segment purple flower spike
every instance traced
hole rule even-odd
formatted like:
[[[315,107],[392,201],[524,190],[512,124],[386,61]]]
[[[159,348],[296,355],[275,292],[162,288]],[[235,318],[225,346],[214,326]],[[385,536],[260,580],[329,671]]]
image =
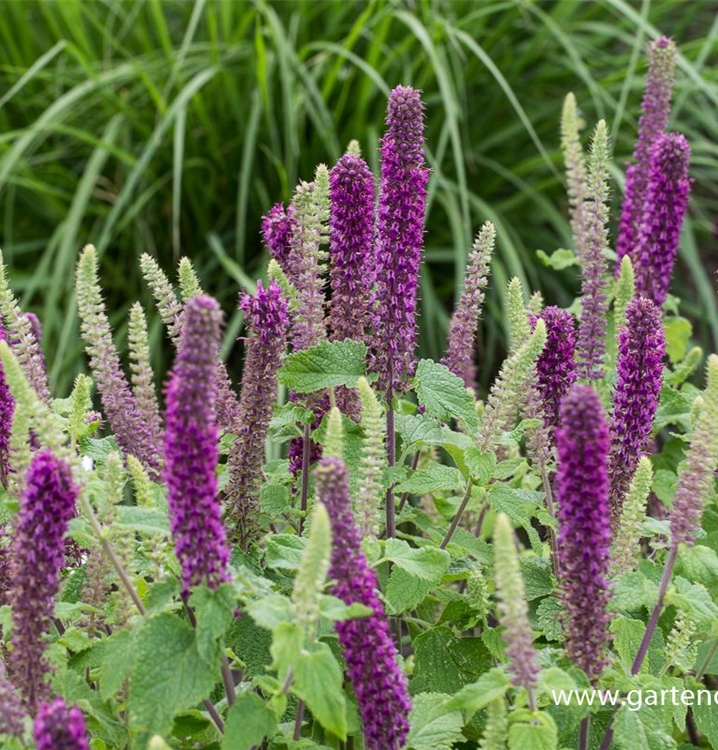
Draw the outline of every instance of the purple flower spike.
[[[329,311],[332,339],[342,341],[348,338],[360,341],[366,340],[376,270],[372,249],[374,216],[374,190],[373,175],[363,159],[357,155],[345,154],[330,172],[330,256],[331,260],[330,281],[332,294]]]
[[[429,171],[425,166],[423,151],[424,109],[419,92],[409,87],[398,87],[390,94],[386,119],[387,131],[381,142],[381,181],[377,217],[378,313],[373,368],[379,375],[379,389],[385,393],[403,388],[413,374],[415,363],[414,353],[417,333],[416,312],[418,293],[418,277],[424,238],[424,224]]]
[[[635,252],[632,256],[636,277],[636,292],[653,300],[659,307],[663,305],[668,292],[677,254],[681,229],[687,210],[691,182],[688,173],[691,149],[685,138],[676,132],[659,136],[653,148],[650,173]]]
[[[617,254],[616,275],[620,272],[621,260],[625,254],[633,255],[638,239],[639,230],[649,179],[652,149],[656,140],[666,129],[670,113],[672,89],[674,81],[676,48],[674,42],[668,38],[662,36],[651,44],[649,55],[649,66],[640,119],[638,136],[633,155],[635,163],[628,166],[626,174],[625,190],[616,247]]]
[[[660,310],[652,301],[640,297],[633,300],[626,311],[626,324],[620,332],[616,387],[613,402],[613,415],[611,421],[611,450],[610,465],[612,514],[615,520],[620,514],[624,497],[639,460],[647,452],[662,383],[663,361],[666,346]]]
[[[257,539],[259,531],[259,491],[261,483],[265,442],[273,412],[277,383],[277,376],[285,349],[289,324],[287,303],[275,281],[266,290],[259,282],[256,297],[245,295],[239,304],[246,317],[246,325],[250,333],[244,370],[237,438],[230,449],[227,463],[229,476],[226,492],[226,513],[232,528],[232,533],[244,550]]]
[[[608,493],[608,433],[599,396],[591,387],[575,384],[561,404],[561,425],[557,431],[558,466],[556,480],[559,528],[559,576],[565,615],[566,650],[568,657],[584,670],[592,682],[598,678],[606,662],[604,651],[609,640],[608,625],[610,618],[606,611],[610,596],[607,580],[611,534]]]
[[[42,705],[34,722],[34,736],[37,750],[89,750],[89,744],[84,719],[81,711],[76,707],[69,708],[63,699],[58,698],[53,701]]]
[[[398,666],[396,649],[390,636],[388,622],[377,594],[377,583],[374,571],[368,567],[361,545],[361,536],[353,518],[346,465],[338,458],[326,458],[321,460],[316,470],[317,493],[319,500],[325,504],[331,520],[333,549],[329,577],[336,581],[331,593],[347,604],[360,603],[373,610],[373,614],[367,617],[334,623],[357,699],[364,730],[364,747],[368,750],[399,750],[404,744],[409,728],[408,717],[411,706],[405,677]]]
[[[35,454],[26,477],[25,489],[20,499],[20,509],[15,534],[15,545],[12,558],[12,587],[9,597],[14,622],[10,663],[14,684],[21,692],[25,707],[34,714],[40,702],[46,698],[49,690],[45,677],[49,670],[49,665],[44,655],[45,637],[49,633],[54,607],[54,599],[59,587],[58,575],[64,564],[64,537],[69,521],[74,515],[78,489],[73,483],[69,466],[58,459],[49,451],[42,451]]]
[[[1,365],[0,366],[0,482],[3,487],[7,487],[7,480],[9,469],[9,446],[14,410],[14,402]],[[7,334],[2,324],[2,320],[0,317],[0,340],[7,341]]]
[[[574,356],[576,344],[576,330],[574,316],[569,312],[554,306],[544,308],[532,321],[532,326],[539,317],[545,321],[547,333],[547,339],[543,350],[536,363],[537,383],[542,402],[545,426],[552,431],[559,426],[560,402],[575,382],[577,375]]]
[[[182,569],[183,591],[186,595],[191,587],[206,584],[212,588],[229,579],[228,569],[229,555],[217,492],[218,433],[216,423],[216,374],[222,315],[217,302],[209,296],[196,296],[187,301],[184,312],[182,334],[176,360],[166,390],[165,437],[165,460],[164,477],[168,487],[168,502],[176,553]]]
[[[290,270],[288,260],[291,247],[291,240],[293,225],[292,214],[293,210],[291,206],[287,209],[283,204],[277,203],[263,216],[261,230],[263,242],[272,256],[291,280],[293,276]]]

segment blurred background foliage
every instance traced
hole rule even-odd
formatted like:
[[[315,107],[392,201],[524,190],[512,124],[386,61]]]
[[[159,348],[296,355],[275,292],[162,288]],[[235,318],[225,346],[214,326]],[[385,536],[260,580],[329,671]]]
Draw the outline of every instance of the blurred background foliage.
[[[622,190],[624,163],[631,153],[639,111],[647,41],[663,32],[677,39],[680,55],[672,128],[685,132],[693,148],[694,195],[673,288],[694,323],[694,339],[718,349],[718,315],[712,277],[718,262],[715,222],[718,215],[718,19],[712,2],[600,0],[593,1],[477,0],[473,2],[302,0],[280,2],[213,0],[3,0],[0,14],[0,241],[24,306],[41,314],[52,377],[60,396],[84,364],[74,311],[73,268],[80,246],[92,241],[100,251],[104,284],[121,346],[128,306],[135,298],[152,305],[139,273],[138,254],[148,250],[169,273],[181,255],[192,257],[206,289],[221,300],[229,319],[224,351],[235,375],[241,367],[241,319],[235,308],[238,289],[251,289],[267,262],[258,233],[262,213],[278,200],[288,200],[298,178],[311,179],[316,163],[333,164],[353,137],[375,170],[387,94],[399,82],[422,88],[427,106],[428,159],[433,169],[422,286],[421,355],[439,358],[443,349],[450,308],[459,289],[472,236],[486,218],[496,222],[499,240],[480,343],[483,385],[503,355],[502,297],[507,278],[518,274],[528,290],[542,289],[547,302],[569,305],[578,287],[576,266],[558,271],[544,266],[535,250],[550,252],[569,243],[558,134],[560,111],[565,92],[575,91],[588,130],[604,116],[615,141],[615,204]],[[169,354],[155,314],[151,331],[158,368],[167,367]]]

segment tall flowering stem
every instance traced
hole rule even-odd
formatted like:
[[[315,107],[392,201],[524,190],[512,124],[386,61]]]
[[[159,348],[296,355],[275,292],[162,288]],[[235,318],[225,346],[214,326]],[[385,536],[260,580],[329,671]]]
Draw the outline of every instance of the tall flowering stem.
[[[681,229],[687,211],[691,180],[688,175],[690,147],[685,138],[676,132],[658,136],[652,149],[649,178],[638,231],[638,238],[632,257],[635,268],[637,293],[653,300],[658,306],[662,306],[667,295],[677,255]]]
[[[361,546],[361,538],[352,514],[347,470],[342,460],[337,458],[323,458],[316,469],[317,498],[327,507],[332,527],[332,553],[329,577],[335,581],[331,592],[346,604],[360,603],[373,611],[368,617],[334,623],[357,699],[364,730],[364,745],[367,750],[398,750],[404,746],[409,727],[408,718],[411,707],[406,680],[397,662],[397,653],[390,635],[388,621],[378,596],[376,576],[373,569],[369,568]]]
[[[418,277],[424,240],[424,224],[429,171],[425,166],[423,150],[424,140],[424,106],[419,92],[410,87],[399,86],[392,91],[388,103],[386,120],[387,130],[381,141],[381,180],[377,212],[378,316],[376,328],[374,371],[379,374],[378,386],[381,393],[391,393],[404,387],[413,373],[415,361],[414,354],[417,333],[416,312],[418,293]]]
[[[89,744],[84,719],[81,711],[76,707],[69,708],[63,699],[58,698],[53,701],[42,705],[34,722],[34,737],[37,750],[89,750]]]
[[[226,489],[226,512],[234,537],[245,550],[259,535],[258,500],[261,481],[265,441],[272,416],[277,384],[277,376],[285,349],[289,322],[287,304],[277,284],[273,282],[265,289],[259,283],[256,297],[244,296],[240,305],[246,316],[247,326],[250,332],[241,395],[237,439],[230,449],[228,459],[229,480]]]
[[[552,432],[559,426],[560,405],[561,401],[576,380],[575,348],[576,344],[576,336],[575,319],[571,313],[554,306],[548,306],[532,319],[533,326],[538,318],[544,321],[547,335],[545,345],[536,362],[536,385],[541,398],[545,426]]]
[[[191,587],[206,584],[213,588],[229,578],[228,569],[229,555],[217,492],[216,474],[218,457],[218,436],[215,411],[216,391],[216,363],[222,316],[217,302],[209,297],[199,296],[188,300],[184,313],[182,336],[176,360],[166,389],[165,438],[165,461],[164,478],[167,484],[171,524],[177,556],[182,569],[183,590],[186,595]]]
[[[261,232],[263,243],[271,255],[291,280],[293,274],[289,263],[289,257],[291,250],[291,238],[294,230],[293,207],[286,208],[283,204],[277,203],[262,217]]]
[[[50,667],[44,654],[54,608],[54,598],[59,589],[59,573],[64,563],[64,537],[69,521],[74,516],[78,490],[73,482],[69,466],[48,451],[40,451],[35,454],[26,478],[25,488],[20,499],[20,509],[16,527],[12,566],[13,587],[10,592],[9,599],[13,615],[12,648],[10,662],[14,683],[21,693],[25,707],[34,715],[40,702],[50,693],[45,677]]]
[[[649,65],[636,144],[633,155],[635,162],[627,167],[625,189],[616,247],[618,258],[616,273],[619,272],[622,258],[626,255],[633,255],[637,242],[649,178],[652,148],[656,140],[666,129],[670,112],[672,90],[675,76],[676,46],[672,40],[664,36],[651,43],[649,54]]]
[[[25,714],[21,701],[14,687],[6,677],[5,667],[2,661],[0,661],[0,735],[4,734],[15,737],[21,737],[23,733],[23,721]]]
[[[568,93],[565,98],[562,112],[561,125],[561,142],[566,172],[566,184],[569,203],[569,208],[574,245],[580,253],[580,245],[583,232],[583,203],[586,197],[586,169],[585,158],[580,140],[579,119],[575,97],[573,93]]]
[[[1,364],[0,365],[0,482],[3,487],[7,489],[8,483],[8,474],[10,467],[10,442],[15,404]],[[7,341],[7,334],[2,324],[2,320],[0,317],[0,341]]]
[[[582,271],[581,302],[582,306],[577,339],[577,357],[579,365],[579,376],[589,381],[603,379],[606,342],[607,301],[605,276],[607,269],[607,262],[603,254],[608,245],[608,202],[609,196],[608,181],[609,141],[606,123],[601,119],[595,130],[590,150],[586,200],[583,204],[581,223],[582,235],[579,249]]]
[[[626,323],[619,335],[619,351],[617,369],[617,378],[613,400],[613,413],[611,421],[610,496],[613,519],[617,519],[620,514],[626,492],[639,460],[647,451],[662,384],[663,362],[666,345],[660,310],[652,301],[640,297],[633,300],[626,310]]]
[[[2,252],[0,250],[0,311],[5,329],[7,330],[19,363],[28,380],[42,401],[50,402],[50,393],[44,359],[33,324],[33,320],[30,315],[22,311],[10,287],[7,269]]]
[[[477,386],[475,354],[476,340],[479,318],[485,295],[485,289],[489,281],[490,265],[495,243],[496,231],[492,222],[486,222],[481,229],[473,245],[466,272],[465,285],[451,319],[446,354],[441,361],[452,372],[463,379],[466,386],[475,390]]]
[[[597,680],[606,662],[605,649],[610,639],[608,631],[609,617],[607,611],[610,595],[607,578],[608,574],[611,533],[608,492],[608,432],[599,395],[590,387],[576,384],[563,401],[561,408],[561,425],[557,432],[558,465],[556,479],[559,528],[559,578],[565,613],[566,652],[570,659],[583,669],[593,683]]]
[[[374,179],[369,167],[360,156],[345,153],[330,172],[330,276],[331,296],[329,311],[330,339],[338,341],[349,339],[370,343],[376,265],[373,250],[374,226]],[[357,392],[341,387],[336,394],[337,403],[344,413],[357,419],[361,410]]]
[[[366,162],[359,156],[344,154],[330,173],[330,274],[331,300],[329,306],[329,319],[332,339],[341,341],[347,338],[365,342],[368,338],[376,267],[373,252],[374,216],[374,187],[373,176]]]
[[[525,596],[525,588],[519,565],[514,532],[509,518],[501,512],[497,517],[494,532],[494,571],[498,600],[498,613],[500,624],[504,629],[503,638],[506,644],[506,654],[509,660],[509,669],[514,685],[525,688],[528,693],[531,708],[535,710],[535,691],[539,669],[537,664],[531,628],[528,618],[528,608]]]
[[[119,356],[115,347],[99,284],[96,248],[88,244],[83,250],[77,267],[76,288],[77,303],[81,322],[81,334],[86,343],[86,350],[89,356],[92,373],[102,400],[103,407],[119,445],[125,453],[135,455],[149,471],[156,474],[161,447],[157,436],[152,434],[139,409],[138,403],[121,368]]]
[[[138,301],[130,309],[128,331],[128,341],[130,353],[130,364],[133,393],[137,402],[138,408],[148,428],[153,436],[154,441],[158,442],[162,441],[162,425],[153,372],[150,360],[150,349],[146,317],[141,305]]]

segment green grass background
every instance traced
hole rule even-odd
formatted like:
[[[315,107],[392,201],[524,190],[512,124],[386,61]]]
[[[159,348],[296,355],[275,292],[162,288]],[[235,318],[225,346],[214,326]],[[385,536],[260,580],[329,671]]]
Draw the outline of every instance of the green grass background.
[[[382,131],[386,96],[400,82],[422,88],[427,106],[428,159],[433,169],[422,286],[421,355],[439,357],[444,345],[450,307],[459,288],[472,235],[486,218],[496,222],[499,239],[481,341],[484,384],[503,353],[502,291],[509,276],[518,275],[529,290],[541,289],[549,302],[569,304],[577,288],[576,268],[558,272],[542,267],[535,249],[550,251],[569,243],[558,139],[560,108],[566,91],[575,91],[586,123],[605,117],[616,144],[615,194],[620,197],[624,161],[631,153],[639,110],[647,40],[664,32],[679,42],[680,54],[672,128],[685,132],[693,148],[694,194],[674,286],[695,325],[695,338],[707,347],[718,348],[718,316],[712,276],[718,261],[718,246],[713,227],[718,214],[718,19],[714,2],[599,0],[432,2],[305,0],[277,2],[138,0],[2,0],[0,10],[0,240],[22,303],[42,316],[52,378],[60,394],[83,364],[72,293],[74,260],[81,245],[93,241],[100,251],[104,284],[121,342],[129,303],[138,298],[150,305],[136,262],[141,251],[153,253],[168,272],[182,254],[193,258],[206,289],[219,298],[229,317],[224,350],[235,373],[241,367],[241,347],[232,343],[242,328],[235,304],[238,289],[252,287],[267,261],[258,236],[260,217],[276,200],[287,200],[298,178],[310,179],[317,162],[334,163],[352,137],[358,139],[371,166],[377,167],[376,142]],[[157,367],[167,367],[169,353],[155,315],[151,332]]]

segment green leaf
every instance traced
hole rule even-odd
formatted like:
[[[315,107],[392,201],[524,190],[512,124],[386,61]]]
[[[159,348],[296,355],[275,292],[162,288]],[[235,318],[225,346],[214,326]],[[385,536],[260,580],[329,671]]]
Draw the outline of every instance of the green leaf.
[[[148,508],[136,506],[119,505],[116,509],[116,517],[113,522],[113,526],[121,529],[138,533],[147,536],[168,536],[170,532],[169,522],[167,510],[160,508]]]
[[[454,419],[458,420],[471,430],[477,429],[478,424],[473,397],[466,388],[463,380],[449,371],[445,366],[428,359],[419,360],[416,372],[416,393],[420,404],[425,407],[429,415],[449,423]]]
[[[675,590],[668,593],[667,602],[682,609],[694,619],[698,628],[710,630],[713,624],[718,618],[718,608],[707,589],[699,583],[692,583],[679,575],[675,580]]]
[[[271,738],[277,730],[277,721],[274,713],[256,693],[249,692],[239,696],[236,702],[229,711],[227,718],[223,740],[221,746],[222,750],[249,750],[253,747],[259,746],[265,737]]]
[[[624,666],[627,670],[631,669],[645,632],[645,625],[642,621],[619,617],[612,622],[609,629],[614,635],[614,645]],[[658,627],[654,632],[648,651],[648,657],[643,663],[641,671],[655,672],[662,667],[665,660],[663,635]]]
[[[704,700],[699,704],[696,696],[692,708],[692,712],[697,727],[707,738],[711,747],[718,747],[718,713],[715,709],[715,706]],[[716,696],[713,692],[711,697]]]
[[[187,623],[168,613],[161,613],[146,620],[137,634],[134,650],[134,666],[132,674],[129,704],[130,725],[133,732],[167,735],[171,729],[174,716],[181,711],[191,708],[201,700],[207,697],[217,681],[219,662],[218,657],[209,662],[202,658],[198,650],[194,631]]]
[[[537,713],[526,710],[514,711],[510,717],[512,723],[509,729],[508,745],[510,750],[556,750],[558,742],[558,732],[553,718],[546,712]]]
[[[273,630],[280,622],[289,622],[292,618],[292,612],[289,598],[279,593],[273,593],[250,602],[244,607],[247,612],[258,625],[269,630]]]
[[[451,698],[448,705],[452,708],[459,708],[470,716],[487,706],[492,700],[502,697],[512,685],[504,671],[498,668],[494,668],[480,676],[477,681],[465,686]]]
[[[553,591],[554,585],[552,575],[551,566],[548,560],[541,558],[533,558],[525,559],[521,558],[519,562],[521,571],[525,586],[525,594],[527,601],[531,601],[549,594]]]
[[[416,471],[406,480],[397,485],[394,490],[398,493],[408,492],[412,494],[427,494],[437,491],[456,491],[463,482],[461,472],[455,468],[436,463],[425,469]]]
[[[476,480],[479,485],[487,485],[493,477],[496,466],[496,455],[492,452],[482,454],[476,446],[471,446],[465,450],[464,458],[472,477]]]
[[[413,699],[412,710],[410,716],[410,730],[407,740],[407,747],[413,750],[449,750],[454,743],[462,739],[463,716],[461,710],[447,708],[447,701],[450,696],[440,693],[426,692],[416,695]]]
[[[563,270],[570,267],[580,265],[580,261],[572,250],[564,248],[559,248],[549,255],[543,250],[536,250],[536,254],[542,262],[544,266],[552,268],[555,270]]]
[[[391,571],[385,594],[387,601],[387,613],[393,615],[397,615],[412,610],[425,599],[435,585],[430,582],[410,574],[398,566]]]
[[[438,582],[448,569],[450,561],[450,555],[444,550],[433,547],[412,548],[406,541],[392,538],[385,543],[384,556],[380,562],[391,561],[404,570],[414,576],[433,583]]]
[[[189,601],[190,606],[195,609],[197,622],[196,631],[197,650],[202,658],[210,662],[221,648],[220,640],[229,628],[233,621],[236,608],[236,600],[233,586],[228,583],[222,583],[217,589],[213,590],[205,586],[194,590],[191,595]]]
[[[320,643],[316,651],[301,654],[294,664],[295,679],[291,691],[302,699],[320,724],[341,739],[345,739],[347,730],[346,701],[342,687],[343,681],[342,671],[332,652],[326,644]]]
[[[117,630],[106,642],[100,669],[100,693],[103,700],[107,700],[115,695],[123,686],[132,671],[133,661],[133,637],[131,632],[126,630]]]
[[[270,568],[294,570],[298,568],[306,542],[304,538],[288,534],[276,534],[268,538],[265,551],[265,559],[267,564]]]
[[[278,375],[279,381],[288,388],[299,393],[308,393],[341,386],[356,387],[358,379],[366,376],[365,362],[367,350],[365,343],[348,340],[343,341],[325,341],[303,350],[294,353],[288,356]]]
[[[672,365],[679,362],[683,359],[693,331],[691,322],[685,318],[678,316],[668,316],[663,320],[666,340],[666,352]]]
[[[693,581],[702,584],[710,589],[718,583],[718,554],[711,548],[701,545],[690,547],[682,544],[679,548],[678,560],[685,574]]]
[[[272,668],[277,671],[281,680],[283,680],[289,668],[293,666],[299,656],[304,639],[303,631],[295,623],[285,622],[279,624],[273,631],[273,637],[270,651],[272,658]]]
[[[650,580],[640,571],[636,570],[623,575],[614,582],[612,606],[619,610],[630,611],[636,611],[644,607],[651,609],[657,600],[658,596],[658,585]]]
[[[559,600],[551,596],[543,598],[536,610],[536,614],[539,626],[543,632],[545,638],[549,641],[563,641],[563,634],[560,617],[563,608]]]

